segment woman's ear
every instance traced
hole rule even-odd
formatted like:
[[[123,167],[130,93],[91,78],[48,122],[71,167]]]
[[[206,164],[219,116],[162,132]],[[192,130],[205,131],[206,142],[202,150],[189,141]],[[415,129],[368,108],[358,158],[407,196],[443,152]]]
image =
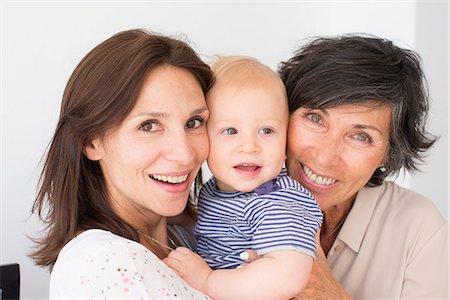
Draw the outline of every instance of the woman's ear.
[[[101,159],[103,157],[104,153],[104,149],[102,140],[99,138],[94,138],[88,142],[84,145],[83,152],[86,156],[89,159],[93,161],[97,161]]]

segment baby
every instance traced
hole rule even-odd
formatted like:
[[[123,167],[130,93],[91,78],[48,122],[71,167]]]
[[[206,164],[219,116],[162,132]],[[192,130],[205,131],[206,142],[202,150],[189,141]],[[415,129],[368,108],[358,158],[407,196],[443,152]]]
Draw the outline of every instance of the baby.
[[[165,262],[193,287],[202,291],[214,299],[288,299],[300,293],[308,281],[316,249],[315,235],[322,222],[321,210],[309,191],[287,175],[284,165],[289,114],[285,89],[281,80],[275,72],[250,57],[233,56],[220,59],[213,67],[216,77],[215,84],[207,95],[207,103],[210,113],[207,128],[210,144],[208,164],[213,176],[201,189],[198,207],[198,221],[195,227],[198,254],[180,246],[166,258]],[[246,265],[242,255],[246,249],[253,250],[262,257]]]

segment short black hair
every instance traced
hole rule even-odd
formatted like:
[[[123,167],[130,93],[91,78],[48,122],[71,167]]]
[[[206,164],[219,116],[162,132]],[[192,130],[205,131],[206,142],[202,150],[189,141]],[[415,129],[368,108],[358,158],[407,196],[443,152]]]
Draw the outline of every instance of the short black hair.
[[[429,108],[428,89],[426,78],[423,71],[421,58],[416,52],[396,46],[392,41],[367,34],[350,34],[331,37],[317,37],[307,40],[306,44],[300,47],[293,57],[279,66],[279,73],[286,87],[290,114],[300,107],[315,108],[330,108],[345,104],[364,104],[373,100],[392,106],[392,119],[389,138],[389,147],[384,167],[376,170],[368,184],[373,186],[380,185],[387,176],[398,173],[402,167],[409,171],[418,170],[417,164],[423,161],[423,155],[435,142],[437,138],[427,132],[426,125]]]

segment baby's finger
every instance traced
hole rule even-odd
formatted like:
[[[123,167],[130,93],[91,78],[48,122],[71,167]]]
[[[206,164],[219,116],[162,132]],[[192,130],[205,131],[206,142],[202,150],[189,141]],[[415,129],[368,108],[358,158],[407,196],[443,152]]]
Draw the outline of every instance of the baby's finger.
[[[163,262],[174,271],[178,274],[179,272],[178,266],[180,265],[180,261],[177,260],[173,258],[167,257],[163,259]]]
[[[175,259],[179,261],[183,261],[184,257],[185,259],[186,254],[181,251],[178,250],[178,248],[175,250],[171,251],[167,257],[168,258]]]
[[[186,254],[190,254],[192,251],[185,247],[180,246],[176,248],[175,251],[179,251],[181,253]]]

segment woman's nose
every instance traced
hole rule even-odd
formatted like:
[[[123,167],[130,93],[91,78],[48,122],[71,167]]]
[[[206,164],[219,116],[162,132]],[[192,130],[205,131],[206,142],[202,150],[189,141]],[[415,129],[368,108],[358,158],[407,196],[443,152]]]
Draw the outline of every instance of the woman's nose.
[[[316,165],[322,168],[332,167],[338,164],[340,160],[341,156],[341,152],[344,148],[343,146],[343,142],[335,137],[331,136],[322,137],[322,138],[316,142],[314,148],[314,158]]]
[[[185,134],[178,134],[168,138],[166,142],[166,150],[165,157],[167,160],[181,162],[179,163],[187,164],[191,163],[194,159],[196,154],[194,144],[192,139],[190,139],[188,135],[184,133]]]

